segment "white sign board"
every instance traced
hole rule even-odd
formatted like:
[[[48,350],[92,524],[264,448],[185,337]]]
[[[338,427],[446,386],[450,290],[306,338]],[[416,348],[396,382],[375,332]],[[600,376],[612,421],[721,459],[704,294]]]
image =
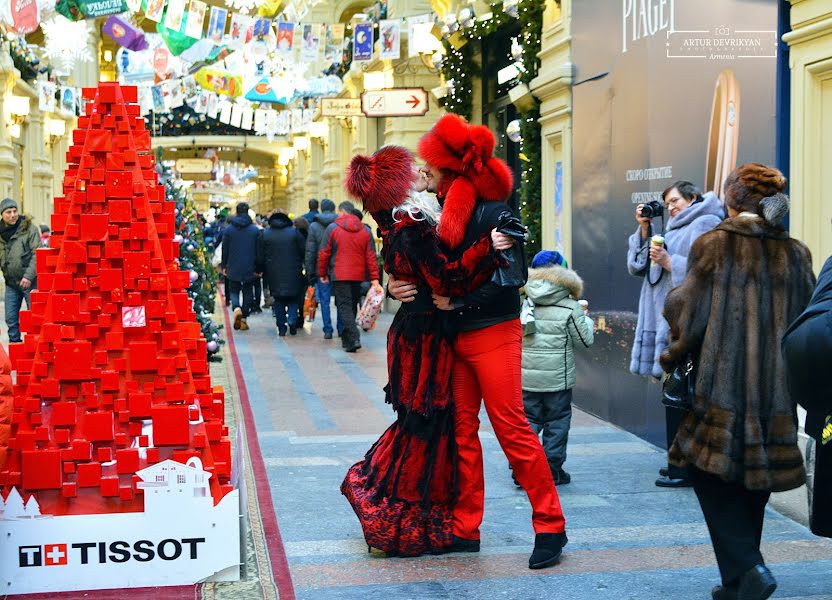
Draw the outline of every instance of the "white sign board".
[[[361,98],[322,98],[320,106],[322,117],[344,117],[363,116],[361,108]]]
[[[140,472],[145,498],[145,512],[131,513],[60,516],[40,515],[27,504],[25,510],[12,513],[9,499],[0,520],[0,584],[4,593],[11,594],[184,585],[207,581],[236,581],[240,575],[240,518],[239,490],[230,491],[215,507],[207,485],[208,473],[173,461],[164,461]]]
[[[368,117],[392,117],[423,116],[429,109],[427,92],[422,88],[395,88],[384,90],[362,92],[362,111]]]

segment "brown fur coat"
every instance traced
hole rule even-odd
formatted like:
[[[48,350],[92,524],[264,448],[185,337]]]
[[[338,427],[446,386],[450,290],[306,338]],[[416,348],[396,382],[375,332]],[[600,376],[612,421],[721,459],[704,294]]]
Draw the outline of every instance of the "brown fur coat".
[[[780,340],[789,324],[802,312],[810,300],[815,282],[808,248],[781,229],[770,228],[760,217],[742,215],[724,222],[715,230],[700,237],[690,250],[688,278],[667,297],[664,314],[671,327],[671,344],[661,357],[662,366],[669,371],[691,351],[697,358],[696,392],[692,411],[685,416],[670,451],[671,463],[680,466],[691,464],[726,481],[740,483],[750,490],[782,491],[798,487],[806,481],[803,460],[797,444],[796,406],[788,391]]]

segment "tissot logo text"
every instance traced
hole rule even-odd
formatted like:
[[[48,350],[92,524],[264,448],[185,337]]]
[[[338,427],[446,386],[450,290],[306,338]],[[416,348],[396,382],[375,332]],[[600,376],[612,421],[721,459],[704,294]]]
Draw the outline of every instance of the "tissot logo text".
[[[171,561],[179,559],[197,560],[199,551],[199,545],[205,542],[205,538],[190,538],[174,539],[170,538],[156,543],[150,540],[138,540],[132,543],[125,541],[101,542],[85,542],[66,544],[46,544],[42,546],[30,545],[19,547],[19,567],[57,566],[71,564],[78,564],[82,565],[112,563],[125,563],[129,561],[148,562],[156,560]]]

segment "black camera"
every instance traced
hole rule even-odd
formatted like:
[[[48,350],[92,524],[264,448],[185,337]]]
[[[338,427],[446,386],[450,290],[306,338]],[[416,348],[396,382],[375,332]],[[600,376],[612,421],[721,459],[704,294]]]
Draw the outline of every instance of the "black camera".
[[[643,206],[640,212],[641,217],[650,219],[662,216],[664,212],[664,208],[660,202],[656,201],[652,201],[643,205]]]

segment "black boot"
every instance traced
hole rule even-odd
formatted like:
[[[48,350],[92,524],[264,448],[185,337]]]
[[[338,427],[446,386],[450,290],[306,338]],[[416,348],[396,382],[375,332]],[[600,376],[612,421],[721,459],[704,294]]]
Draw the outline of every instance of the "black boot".
[[[480,540],[471,540],[459,537],[454,535],[452,539],[452,544],[448,547],[447,552],[451,553],[462,552],[480,552]]]
[[[760,564],[755,566],[740,577],[737,594],[737,600],[766,600],[773,594],[777,587],[777,583],[769,569],[764,565]]]
[[[737,600],[737,588],[734,586],[717,586],[712,589],[712,600]]]
[[[553,565],[557,563],[561,556],[563,547],[567,544],[568,539],[565,533],[537,533],[535,539],[535,544],[533,552],[529,560],[529,569],[542,569]]]

